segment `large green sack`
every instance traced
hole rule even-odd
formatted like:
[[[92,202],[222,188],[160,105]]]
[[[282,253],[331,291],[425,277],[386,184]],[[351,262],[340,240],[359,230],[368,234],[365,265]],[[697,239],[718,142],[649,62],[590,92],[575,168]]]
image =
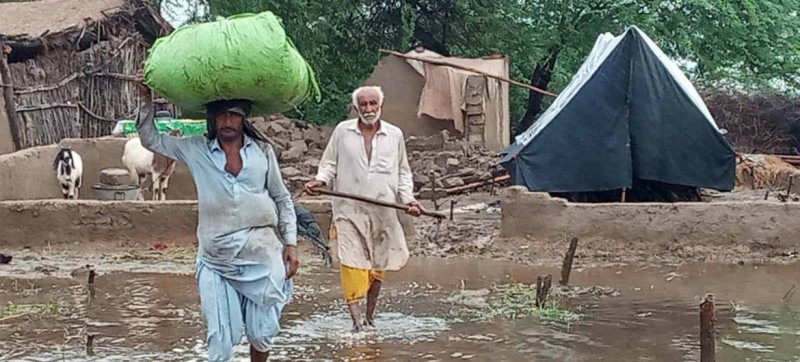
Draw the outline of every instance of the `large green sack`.
[[[312,95],[319,101],[320,93],[313,70],[301,56],[285,33],[279,18],[270,12],[263,12],[258,14],[241,14],[206,23],[186,25],[178,29],[168,36],[158,39],[149,51],[144,71],[144,82],[159,95],[181,108],[185,116],[197,116],[205,112],[205,103],[221,99],[248,99],[253,101],[253,115],[266,115],[284,112],[295,108]]]

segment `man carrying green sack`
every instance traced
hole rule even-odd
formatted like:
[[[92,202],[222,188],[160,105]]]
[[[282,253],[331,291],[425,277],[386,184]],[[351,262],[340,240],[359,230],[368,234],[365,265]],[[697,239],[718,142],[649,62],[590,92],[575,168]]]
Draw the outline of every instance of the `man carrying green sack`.
[[[297,229],[295,212],[291,196],[282,180],[275,153],[246,120],[251,108],[250,101],[214,101],[206,104],[208,135],[180,138],[158,133],[154,121],[154,112],[150,89],[143,82],[143,71],[138,71],[136,79],[143,105],[138,112],[137,127],[143,146],[153,152],[184,162],[188,167],[196,185],[198,197],[198,222],[197,235],[199,242],[196,271],[202,311],[207,329],[208,361],[227,361],[232,357],[233,347],[239,342],[244,330],[250,343],[251,361],[267,361],[272,341],[280,329],[279,321],[282,310],[292,297],[293,287],[292,279],[299,267],[296,249]]]

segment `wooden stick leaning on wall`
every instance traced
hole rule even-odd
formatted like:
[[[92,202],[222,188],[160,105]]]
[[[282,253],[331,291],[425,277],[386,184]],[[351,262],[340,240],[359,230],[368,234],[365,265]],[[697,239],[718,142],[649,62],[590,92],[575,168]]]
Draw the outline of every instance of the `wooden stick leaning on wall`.
[[[397,56],[406,59],[415,60],[436,65],[450,67],[471,72],[495,79],[511,84],[529,89],[542,94],[554,97],[557,97],[557,94],[541,89],[525,83],[520,82],[507,78],[488,73],[481,70],[447,62],[446,61],[412,56],[391,50],[383,49],[379,49],[380,52]]]
[[[11,76],[10,68],[8,64],[8,50],[13,51],[4,42],[0,41],[0,85],[3,89],[3,96],[11,134],[15,150],[19,150],[22,149],[18,125],[18,118],[16,110],[15,99],[13,92],[13,82]]]

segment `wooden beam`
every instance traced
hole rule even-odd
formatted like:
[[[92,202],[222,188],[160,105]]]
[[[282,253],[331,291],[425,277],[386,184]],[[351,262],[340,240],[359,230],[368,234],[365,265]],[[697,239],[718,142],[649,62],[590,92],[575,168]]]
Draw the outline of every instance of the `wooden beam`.
[[[411,56],[398,52],[384,49],[380,49],[380,52],[390,54],[406,59],[415,60],[436,65],[450,67],[479,74],[491,78],[529,89],[536,92],[556,98],[557,94],[543,90],[534,86],[507,78],[488,73],[481,70],[447,62],[440,60]]]
[[[75,72],[70,75],[57,83],[57,84],[45,86],[24,88],[15,90],[14,93],[17,95],[34,93],[55,90],[64,86],[76,79],[83,77],[83,73],[79,72]]]
[[[55,108],[78,108],[78,105],[74,104],[56,103],[48,104],[34,106],[17,108],[17,112],[22,112],[37,111]]]
[[[481,187],[487,185],[491,184],[498,183],[510,180],[510,175],[505,175],[482,181],[473,183],[448,189],[445,190],[448,195],[456,194],[465,191]]]
[[[0,85],[3,89],[3,96],[11,135],[15,150],[22,150],[21,136],[19,133],[18,120],[15,102],[15,98],[13,92],[13,82],[11,76],[10,68],[8,64],[8,55],[5,50],[6,46],[3,41],[0,41]]]
[[[93,118],[100,121],[116,123],[118,120],[107,118],[96,114],[86,107],[83,103],[79,102],[78,103],[78,107],[86,113]],[[135,111],[134,114],[124,117],[127,118],[131,118],[135,116]]]
[[[131,81],[135,80],[135,76],[123,74],[107,72],[99,72],[95,73],[87,73],[88,75],[98,77],[106,77],[118,79],[123,80]]]

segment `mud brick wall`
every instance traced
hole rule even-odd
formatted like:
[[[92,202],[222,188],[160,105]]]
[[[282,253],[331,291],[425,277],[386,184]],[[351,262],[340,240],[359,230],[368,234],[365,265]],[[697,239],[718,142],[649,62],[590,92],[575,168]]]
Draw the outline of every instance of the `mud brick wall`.
[[[26,201],[0,201],[0,248],[7,246],[45,246],[49,243],[53,245],[64,243],[87,242],[143,243],[147,245],[160,241],[172,244],[196,244],[197,206],[195,201],[170,201],[160,202],[73,200],[28,200]],[[329,230],[331,217],[329,200],[304,200],[299,203],[314,213],[324,233]]]
[[[503,198],[501,236],[513,238],[524,238],[537,242],[562,242],[573,236],[594,242],[609,240],[631,244],[644,244],[662,247],[672,245],[755,245],[773,248],[788,248],[800,246],[800,203],[756,202],[674,203],[581,204],[569,203],[562,199],[551,198],[548,194],[528,192],[524,187],[516,186],[504,190]]]

